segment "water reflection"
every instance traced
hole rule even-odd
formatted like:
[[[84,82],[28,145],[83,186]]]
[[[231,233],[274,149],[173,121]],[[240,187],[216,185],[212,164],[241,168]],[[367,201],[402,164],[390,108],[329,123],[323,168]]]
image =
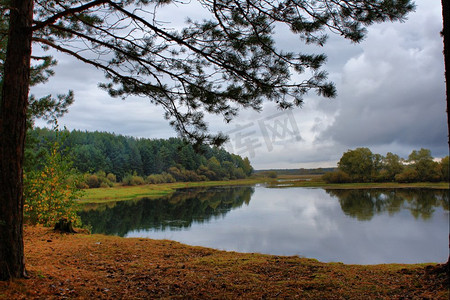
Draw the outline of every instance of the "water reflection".
[[[235,187],[223,188],[218,187],[214,188],[205,188],[183,189],[175,193],[169,197],[158,199],[144,199],[137,201],[123,201],[115,203],[113,206],[107,206],[95,207],[96,209],[85,209],[79,213],[83,223],[91,225],[93,233],[102,233],[112,235],[125,236],[129,231],[150,229],[157,230],[175,230],[190,227],[193,222],[201,223],[206,222],[213,218],[221,218],[231,210],[241,207],[244,204],[248,205],[254,191],[254,187]]]
[[[297,255],[314,258],[324,262],[335,261],[358,264],[444,262],[448,259],[449,195],[448,190],[401,189],[379,190],[329,190],[309,188],[296,188],[274,189],[257,186],[253,187],[225,187],[182,190],[171,197],[164,199],[120,202],[111,207],[104,206],[99,209],[86,209],[81,215],[83,222],[92,225],[93,232],[119,235],[127,237],[145,237],[157,239],[169,239],[188,244],[241,252],[256,252],[280,255]]]
[[[342,211],[347,215],[356,218],[361,221],[366,221],[371,220],[374,216],[387,212],[391,215],[407,209],[416,219],[420,218],[424,220],[430,219],[436,207],[441,207],[448,211],[449,209],[449,190],[411,189],[364,189],[352,190],[348,189],[335,190],[327,189],[326,192],[333,197],[338,198]]]

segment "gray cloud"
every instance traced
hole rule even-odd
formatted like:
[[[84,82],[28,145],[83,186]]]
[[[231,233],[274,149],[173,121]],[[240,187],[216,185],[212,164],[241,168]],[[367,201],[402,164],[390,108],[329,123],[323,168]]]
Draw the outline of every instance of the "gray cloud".
[[[329,78],[336,83],[339,96],[335,99],[323,99],[312,94],[307,96],[303,108],[292,111],[302,140],[296,140],[287,135],[270,148],[265,143],[263,133],[257,127],[257,121],[280,113],[272,103],[266,103],[261,114],[244,109],[232,124],[225,124],[220,116],[207,116],[212,132],[230,132],[238,125],[254,124],[252,139],[261,144],[252,155],[242,147],[239,154],[248,156],[256,168],[290,168],[324,166],[333,166],[347,149],[363,146],[383,155],[389,151],[405,157],[414,149],[425,148],[431,149],[434,156],[440,157],[448,153],[442,49],[442,41],[439,35],[442,26],[440,1],[417,0],[418,8],[405,23],[385,23],[372,26],[365,41],[356,45],[338,36],[330,34],[330,39],[323,48],[306,47],[298,40],[279,29],[279,49],[326,53],[329,59],[324,67],[330,74]],[[177,135],[163,117],[163,110],[149,103],[148,99],[130,98],[125,101],[110,98],[107,93],[97,88],[98,83],[104,81],[103,73],[62,54],[54,54],[59,61],[55,77],[47,84],[32,88],[32,92],[38,95],[62,93],[70,89],[75,91],[76,100],[69,113],[60,120],[60,125],[73,129],[106,131],[133,136],[151,138],[166,138]],[[173,17],[168,6],[163,8],[161,18]],[[181,5],[182,11],[187,14],[187,6]],[[177,17],[176,27],[184,17]],[[42,127],[44,122],[37,122]]]
[[[432,149],[434,154],[442,156],[448,153],[447,140],[445,93],[442,48],[442,41],[439,34],[442,24],[440,18],[436,18],[440,8],[439,4],[432,8],[424,6],[425,1],[418,1],[418,11],[411,15],[408,21],[402,24],[377,25],[370,29],[368,39],[361,44],[363,52],[347,61],[342,71],[341,79],[338,83],[339,96],[336,100],[339,106],[334,122],[321,134],[320,139],[329,139],[337,143],[350,147],[386,145],[386,152],[392,143],[401,144],[410,149],[423,147]]]

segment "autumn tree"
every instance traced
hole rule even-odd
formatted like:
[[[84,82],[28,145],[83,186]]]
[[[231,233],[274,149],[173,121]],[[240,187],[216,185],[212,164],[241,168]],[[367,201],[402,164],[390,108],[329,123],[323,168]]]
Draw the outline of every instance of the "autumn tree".
[[[402,172],[404,168],[401,158],[397,155],[390,152],[388,152],[384,158],[383,161],[383,169],[379,172],[383,174],[382,178],[384,182],[385,181],[392,181],[394,180],[396,175]]]
[[[383,182],[387,181],[408,182],[416,182],[420,181],[429,182],[436,182],[446,178],[444,173],[448,171],[448,156],[439,163],[434,160],[429,149],[413,150],[406,160],[401,159],[398,155],[388,152],[385,157],[379,154],[373,154],[369,148],[357,148],[356,149],[345,152],[338,163],[338,170],[324,174],[323,178],[326,182],[333,183],[358,182],[369,182],[376,181]]]
[[[433,158],[431,155],[431,150],[422,148],[419,150],[413,150],[408,157],[408,161],[413,169],[417,172],[419,180],[424,181],[439,181],[441,178],[441,168],[439,164],[433,160]]]
[[[41,162],[41,168],[26,173],[24,195],[25,199],[24,210],[24,216],[27,221],[32,224],[42,224],[46,226],[53,226],[63,218],[75,225],[81,225],[81,221],[76,212],[76,207],[75,200],[82,196],[82,191],[77,187],[81,181],[81,175],[73,167],[73,162],[70,156],[69,149],[62,149],[62,142],[64,139],[64,132],[59,131],[56,127],[55,131],[58,138],[56,141],[49,142],[50,146],[49,153],[46,153]]]
[[[374,167],[374,155],[370,149],[363,147],[352,150],[345,152],[338,163],[338,168],[342,171],[349,175],[354,182],[366,182],[371,181],[373,173]]]
[[[0,121],[0,196],[2,203],[0,211],[0,279],[24,276],[22,229],[23,193],[22,170],[30,78],[31,43],[68,54],[105,72],[107,82],[100,85],[115,97],[140,96],[165,109],[165,116],[179,133],[189,140],[199,144],[206,142],[217,144],[226,139],[221,135],[211,135],[203,118],[204,112],[220,115],[229,122],[241,108],[247,107],[259,110],[264,100],[274,101],[282,109],[301,104],[306,93],[313,91],[322,96],[331,97],[335,95],[334,85],[326,80],[326,73],[321,69],[326,57],[321,54],[287,52],[277,48],[274,38],[274,29],[277,24],[286,24],[303,42],[321,45],[325,43],[327,29],[355,42],[362,41],[366,32],[365,27],[375,22],[402,20],[414,7],[410,0],[396,0],[298,1],[294,0],[262,1],[229,0],[225,1],[198,0],[205,13],[203,20],[190,20],[182,30],[171,29],[158,16],[159,8],[169,4],[184,5],[180,2],[167,0],[125,0],[121,1],[103,0],[2,0],[2,11],[9,16],[9,30],[3,81]],[[293,78],[303,78],[299,82]]]

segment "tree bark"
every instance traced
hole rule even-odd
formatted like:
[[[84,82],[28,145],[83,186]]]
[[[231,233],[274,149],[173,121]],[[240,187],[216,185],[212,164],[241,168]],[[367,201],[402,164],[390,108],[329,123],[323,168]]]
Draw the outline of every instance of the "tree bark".
[[[28,103],[28,97],[30,78],[30,68],[33,10],[33,0],[12,0],[10,10],[9,33],[5,64],[0,112],[0,238],[0,280],[7,280],[11,278],[18,278],[26,276],[24,260],[23,237],[23,165],[26,128],[26,111]]]
[[[450,35],[449,31],[450,31],[449,25],[450,19],[450,0],[441,0],[442,7],[443,23],[443,29],[441,33],[443,40],[444,47],[443,48],[445,74],[446,90],[447,115],[448,137],[449,153],[450,151],[450,117],[449,119],[450,105],[448,95],[450,88],[449,86],[450,84],[448,77],[449,72],[448,69],[450,66],[449,47],[450,39]],[[446,265],[447,271],[448,273],[450,261],[450,253]],[[449,250],[450,248],[450,233],[449,235]],[[449,170],[449,177],[450,175],[450,168]]]
[[[448,128],[448,135],[449,151],[450,149],[450,120],[449,118],[450,104],[448,100],[448,95],[450,88],[449,86],[450,84],[448,77],[449,72],[448,69],[450,66],[449,48],[450,38],[449,28],[450,24],[449,25],[450,19],[449,21],[450,15],[450,0],[441,0],[442,5],[443,23],[443,27],[442,34],[444,46],[443,50],[444,58],[445,71],[446,93],[447,112]]]

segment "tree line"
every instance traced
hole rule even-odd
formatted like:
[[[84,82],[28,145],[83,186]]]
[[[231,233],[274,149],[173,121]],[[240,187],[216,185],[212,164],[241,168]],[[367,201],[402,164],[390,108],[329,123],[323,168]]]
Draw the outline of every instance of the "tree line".
[[[92,233],[102,233],[123,236],[127,233],[137,228],[142,230],[147,229],[164,230],[168,228],[180,230],[180,229],[189,227],[194,223],[202,223],[214,218],[223,217],[232,210],[240,207],[245,204],[249,204],[251,197],[254,192],[254,187],[227,187],[214,189],[208,188],[193,189],[178,191],[170,196],[170,202],[167,198],[151,199],[144,199],[138,202],[130,201],[120,201],[112,205],[100,205],[101,209],[83,209],[79,213],[84,224],[89,224],[92,228]],[[177,220],[170,222],[166,220]]]
[[[324,174],[322,177],[326,182],[331,183],[368,182],[399,182],[403,183],[416,182],[430,182],[449,181],[449,157],[447,156],[439,162],[435,161],[431,155],[431,151],[428,149],[413,150],[406,160],[397,155],[389,152],[384,156],[372,153],[370,149],[364,147],[346,151],[338,163],[338,167],[335,171]]]
[[[103,132],[90,132],[75,130],[71,131],[63,131],[64,136],[61,142],[61,151],[70,153],[74,168],[85,174],[84,187],[104,187],[112,185],[116,180],[128,185],[135,185],[147,183],[157,183],[181,181],[194,181],[240,179],[248,176],[254,171],[248,158],[226,152],[224,149],[203,145],[199,151],[195,151],[193,145],[179,138],[157,139],[135,138]],[[43,168],[39,158],[50,149],[48,145],[52,145],[59,136],[52,130],[45,128],[36,128],[29,130],[27,138],[28,146],[26,153],[26,170],[29,171]]]

